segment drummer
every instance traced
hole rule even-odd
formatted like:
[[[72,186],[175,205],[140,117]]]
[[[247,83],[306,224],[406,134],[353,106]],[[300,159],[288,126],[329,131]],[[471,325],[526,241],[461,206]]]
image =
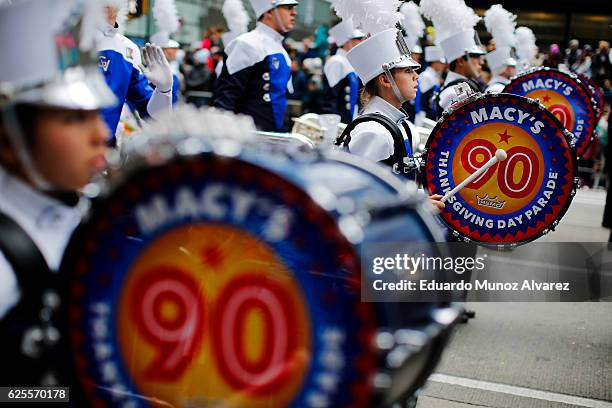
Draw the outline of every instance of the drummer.
[[[412,59],[410,51],[406,45],[402,34],[397,28],[390,28],[370,37],[352,49],[346,56],[365,85],[362,95],[363,112],[355,121],[351,122],[337,142],[343,145],[352,153],[377,162],[381,162],[393,168],[394,172],[414,180],[416,168],[411,162],[413,155],[411,135],[407,122],[407,114],[401,109],[404,102],[415,100],[418,84],[418,75],[416,71],[421,65]],[[441,209],[445,207],[439,200],[441,195],[435,195],[430,197],[435,206]]]
[[[516,74],[516,69],[517,61],[511,56],[512,47],[516,45],[516,38],[515,34],[516,24],[516,16],[506,10],[500,4],[495,4],[490,9],[485,12],[484,20],[486,28],[492,35],[495,48],[486,55],[486,61],[493,75],[486,88],[486,93],[498,93],[502,92],[505,86],[510,82],[510,78]]]
[[[4,55],[19,56],[5,62],[0,73],[0,150],[0,280],[0,331],[3,335],[2,360],[5,367],[12,367],[0,371],[0,385],[36,386],[57,384],[56,367],[50,360],[57,357],[53,347],[64,339],[56,336],[42,316],[47,307],[51,312],[57,304],[56,274],[49,272],[58,270],[65,248],[74,229],[80,221],[77,191],[89,182],[91,178],[105,167],[106,140],[110,133],[98,109],[115,104],[116,99],[98,70],[92,55],[90,67],[75,66],[83,62],[69,61],[61,57],[78,55],[76,49],[58,51],[55,45],[54,17],[68,2],[61,0],[32,0],[0,6],[0,52]],[[37,27],[35,35],[31,34],[32,27]],[[63,42],[79,44],[77,40]]]

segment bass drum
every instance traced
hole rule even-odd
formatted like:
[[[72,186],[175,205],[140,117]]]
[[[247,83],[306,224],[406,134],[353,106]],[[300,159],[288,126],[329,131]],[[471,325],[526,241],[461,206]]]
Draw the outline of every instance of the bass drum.
[[[89,219],[75,232],[62,268],[71,276],[69,311],[70,338],[77,372],[90,405],[102,407],[121,406],[359,407],[388,406],[413,394],[424,382],[437,363],[457,314],[456,307],[432,303],[369,303],[361,301],[360,252],[365,245],[381,242],[444,241],[426,198],[411,193],[404,183],[376,165],[366,166],[344,153],[290,157],[207,146],[187,155],[179,148],[152,154],[156,147],[146,146],[153,163],[146,158],[111,189],[109,194],[95,203]]]
[[[567,210],[575,193],[576,156],[570,146],[571,135],[561,124],[555,116],[536,101],[515,95],[499,93],[475,96],[447,111],[434,128],[426,145],[425,158],[425,185],[430,194],[445,194],[480,168],[493,157],[498,149],[505,149],[508,159],[496,164],[449,200],[441,217],[457,238],[501,248],[511,247],[535,240],[555,227]]]
[[[539,100],[541,104],[555,115],[566,129],[572,133],[572,144],[575,148],[577,156],[581,157],[586,151],[595,133],[599,112],[599,108],[588,86],[574,74],[565,72],[550,68],[545,67],[532,69],[513,78],[509,84],[504,88],[504,92]]]
[[[583,74],[576,74],[580,80],[584,82],[587,86],[591,93],[591,97],[596,103],[598,114],[597,119],[599,120],[603,115],[603,110],[605,103],[604,99],[604,95],[601,89],[595,82],[592,78],[590,78]]]

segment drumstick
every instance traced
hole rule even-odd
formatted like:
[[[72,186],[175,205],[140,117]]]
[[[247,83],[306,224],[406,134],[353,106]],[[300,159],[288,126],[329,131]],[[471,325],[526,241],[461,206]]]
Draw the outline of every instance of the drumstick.
[[[450,191],[445,194],[440,201],[445,202],[453,196],[459,191],[474,180],[479,177],[492,166],[498,162],[507,159],[507,153],[502,149],[498,149],[493,157],[479,169],[464,180],[454,188]]]

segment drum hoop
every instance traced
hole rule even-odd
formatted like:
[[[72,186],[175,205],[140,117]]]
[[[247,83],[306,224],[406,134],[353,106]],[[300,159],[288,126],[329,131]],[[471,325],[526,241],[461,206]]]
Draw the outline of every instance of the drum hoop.
[[[586,94],[591,103],[591,107],[595,116],[593,133],[585,136],[584,141],[585,144],[580,153],[576,152],[577,157],[581,157],[589,148],[594,139],[596,132],[595,130],[600,113],[600,108],[591,91],[587,83],[580,79],[578,75],[574,73],[562,71],[558,69],[547,67],[535,67],[516,75],[510,78],[510,82],[504,89],[504,93],[506,88],[514,80],[533,73],[541,71],[548,71],[566,75],[575,81],[582,89]],[[522,96],[521,94],[516,96]],[[568,128],[567,130],[571,132]]]
[[[564,216],[569,208],[575,195],[578,185],[577,171],[578,163],[576,154],[571,154],[573,171],[573,184],[571,189],[569,198],[564,206],[560,209],[558,217],[552,224],[552,227],[547,228],[529,239],[524,241],[508,243],[502,242],[487,242],[475,240],[456,230],[442,216],[440,218],[453,234],[463,242],[473,242],[484,247],[501,250],[512,249],[521,245],[537,240],[555,228]],[[427,141],[423,155],[425,156],[424,165],[426,169],[427,163],[428,153],[433,140],[432,136],[441,128],[447,118],[454,113],[457,109],[466,107],[471,104],[484,98],[490,98],[511,97],[523,99],[529,104],[537,106],[562,129],[564,137],[568,145],[571,149],[571,141],[572,133],[563,126],[558,118],[549,111],[540,103],[536,100],[519,95],[506,93],[499,93],[495,94],[482,94],[473,100],[466,104],[445,112],[433,128]],[[426,177],[424,177],[423,183],[425,191],[428,191],[429,185]]]

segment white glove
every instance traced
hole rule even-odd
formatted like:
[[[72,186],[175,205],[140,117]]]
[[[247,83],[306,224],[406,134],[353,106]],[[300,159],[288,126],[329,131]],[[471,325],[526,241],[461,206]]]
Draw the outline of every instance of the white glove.
[[[147,43],[142,50],[142,56],[143,66],[141,66],[142,72],[147,78],[156,88],[159,92],[166,93],[172,91],[173,79],[172,70],[161,48],[153,44]]]

